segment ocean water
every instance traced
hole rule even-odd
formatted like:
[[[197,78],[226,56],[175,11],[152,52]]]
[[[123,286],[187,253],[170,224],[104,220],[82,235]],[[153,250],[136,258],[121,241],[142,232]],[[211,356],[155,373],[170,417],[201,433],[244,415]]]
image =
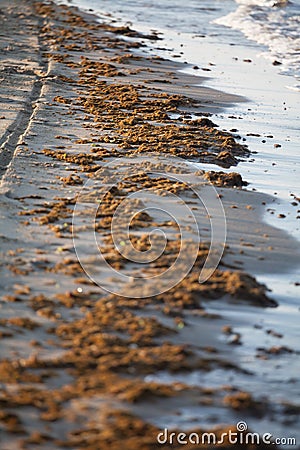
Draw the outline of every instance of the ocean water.
[[[291,1],[285,0],[236,0],[237,8],[228,14],[215,20],[216,24],[223,25],[241,31],[247,38],[268,47],[264,54],[274,64],[281,65],[280,72],[295,77],[298,83],[300,80],[300,0],[295,0]],[[296,84],[291,87],[296,90],[300,90],[300,84]]]

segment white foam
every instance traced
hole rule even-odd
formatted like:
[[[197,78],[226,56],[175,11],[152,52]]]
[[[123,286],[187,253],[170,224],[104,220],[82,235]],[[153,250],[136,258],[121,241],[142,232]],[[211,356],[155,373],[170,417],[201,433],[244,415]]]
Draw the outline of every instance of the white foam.
[[[263,54],[277,64],[282,64],[280,71],[286,75],[296,76],[300,75],[300,5],[294,3],[292,4],[283,0],[236,0],[238,6],[235,11],[225,16],[215,20],[216,24],[226,26],[241,31],[247,38],[267,47],[268,51]]]
[[[243,5],[247,5],[262,6],[262,7],[266,6],[270,7],[279,6],[285,6],[289,3],[288,0],[243,0],[236,0],[236,3]]]
[[[300,92],[300,85],[294,85],[292,86],[286,86],[286,88],[287,88],[294,91]]]

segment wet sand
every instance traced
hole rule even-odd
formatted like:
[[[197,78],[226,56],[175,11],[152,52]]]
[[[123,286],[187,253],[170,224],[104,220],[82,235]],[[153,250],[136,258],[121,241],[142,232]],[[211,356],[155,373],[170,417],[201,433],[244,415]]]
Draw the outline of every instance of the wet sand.
[[[156,435],[164,427],[198,431],[235,429],[237,421],[246,420],[253,431],[266,432],[295,437],[298,429],[297,372],[290,373],[280,396],[272,396],[270,391],[279,384],[265,379],[264,372],[274,371],[283,364],[293,366],[298,350],[285,344],[285,338],[275,329],[267,330],[259,321],[278,306],[268,291],[250,274],[289,271],[297,266],[296,242],[285,233],[262,222],[262,214],[273,198],[248,190],[234,170],[240,159],[249,157],[249,151],[229,134],[218,130],[210,118],[211,112],[243,99],[196,85],[200,79],[177,72],[182,66],[160,58],[143,58],[135,52],[145,41],[158,39],[155,35],[143,36],[126,27],[118,29],[96,23],[93,17],[74,9],[35,2],[2,2],[0,137],[1,191],[1,285],[2,291],[0,331],[1,341],[0,379],[1,389],[0,442],[3,449],[32,448],[113,448],[144,449],[157,448]],[[225,253],[220,265],[207,283],[198,284],[199,269],[208,253],[209,230],[203,229],[203,240],[193,269],[183,281],[166,293],[152,297],[138,298],[109,295],[88,278],[77,260],[72,241],[72,214],[82,186],[112,157],[137,156],[150,153],[180,156],[188,161],[196,161],[233,169],[229,175],[209,172],[203,175],[214,184],[225,208],[228,235]],[[194,203],[184,187],[161,178],[136,176],[127,184],[120,184],[106,196],[100,211],[97,231],[104,241],[104,252],[114,268],[126,268],[127,263],[114,248],[109,233],[113,213],[127,193],[147,187],[180,194],[186,204]],[[156,273],[173,262],[180,245],[173,222],[149,215],[137,217],[133,241],[143,251],[148,249],[147,230],[159,223],[173,238],[168,241],[167,254],[161,265],[152,265],[149,270]],[[258,334],[253,346],[241,356],[244,336],[235,329],[242,325],[245,335]],[[95,250],[83,238],[83,249],[90,258]],[[265,444],[258,444],[247,448],[266,448]],[[210,311],[211,305],[216,305],[218,315]],[[196,215],[204,216],[200,207]]]

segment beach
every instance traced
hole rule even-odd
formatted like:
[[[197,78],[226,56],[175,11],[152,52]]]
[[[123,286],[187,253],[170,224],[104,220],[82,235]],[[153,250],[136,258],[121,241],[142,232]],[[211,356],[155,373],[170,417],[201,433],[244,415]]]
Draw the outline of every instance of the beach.
[[[268,441],[243,442],[247,430],[262,435],[269,433],[275,438],[294,438],[285,448],[299,448],[299,333],[296,314],[278,300],[259,278],[294,273],[299,267],[299,240],[263,219],[275,197],[252,189],[238,170],[240,162],[251,159],[251,152],[235,132],[223,131],[213,116],[233,104],[244,104],[244,97],[205,86],[183,62],[142,53],[147,44],[159,45],[160,34],[135,31],[134,27],[101,23],[95,15],[70,6],[21,0],[1,3],[0,70],[1,281],[0,440],[2,450],[29,448],[147,449],[183,447],[178,441],[160,443],[156,437],[166,429],[176,433],[214,433],[218,440],[223,435],[222,448],[270,448]],[[210,255],[210,243],[213,239],[211,224],[216,223],[215,252],[220,252],[220,261],[211,257],[212,273],[207,281],[199,284],[199,274]],[[210,443],[187,442],[184,448],[212,448]],[[239,431],[240,447],[229,440],[229,431]],[[192,185],[204,196],[204,205],[199,202]],[[164,235],[164,254],[155,255]],[[291,200],[299,210],[299,200],[296,193]],[[168,278],[165,274],[170,267],[176,267]],[[177,254],[185,248],[177,266]],[[279,440],[272,447],[281,448]],[[196,235],[200,229],[200,244]],[[295,296],[295,311],[299,312]]]

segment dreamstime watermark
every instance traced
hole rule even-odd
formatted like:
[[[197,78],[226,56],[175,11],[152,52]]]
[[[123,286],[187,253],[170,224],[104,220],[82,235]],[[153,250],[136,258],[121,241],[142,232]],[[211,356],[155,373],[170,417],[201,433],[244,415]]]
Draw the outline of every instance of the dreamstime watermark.
[[[79,262],[90,279],[106,291],[127,297],[142,298],[157,295],[167,291],[184,279],[194,266],[198,256],[200,243],[204,240],[200,229],[209,229],[209,238],[207,256],[199,271],[199,284],[207,281],[216,269],[223,254],[226,238],[226,221],[223,206],[214,186],[206,180],[196,166],[177,157],[148,154],[141,156],[117,158],[101,166],[97,172],[86,182],[77,198],[73,215],[73,238],[74,246]],[[168,265],[159,263],[170,241],[170,228],[164,226],[166,222],[176,225],[177,254]],[[135,245],[131,236],[135,235],[148,234],[149,246],[141,249]],[[146,219],[139,222],[139,229],[131,226],[139,216]],[[184,185],[185,198],[179,194],[180,189],[174,189]],[[114,250],[108,251],[107,241]],[[147,223],[147,217],[153,218],[152,222]],[[121,263],[115,264],[118,258]],[[105,222],[106,218],[112,219]],[[146,270],[150,266],[152,270]]]
[[[191,444],[198,445],[209,445],[220,446],[226,443],[239,446],[242,445],[253,445],[257,444],[289,446],[296,446],[296,438],[292,437],[275,437],[270,433],[265,433],[261,435],[258,433],[248,431],[248,425],[245,421],[241,421],[236,424],[236,430],[229,430],[218,435],[213,432],[196,433],[196,432],[187,433],[181,432],[171,432],[166,428],[156,436],[158,444],[183,445]]]

